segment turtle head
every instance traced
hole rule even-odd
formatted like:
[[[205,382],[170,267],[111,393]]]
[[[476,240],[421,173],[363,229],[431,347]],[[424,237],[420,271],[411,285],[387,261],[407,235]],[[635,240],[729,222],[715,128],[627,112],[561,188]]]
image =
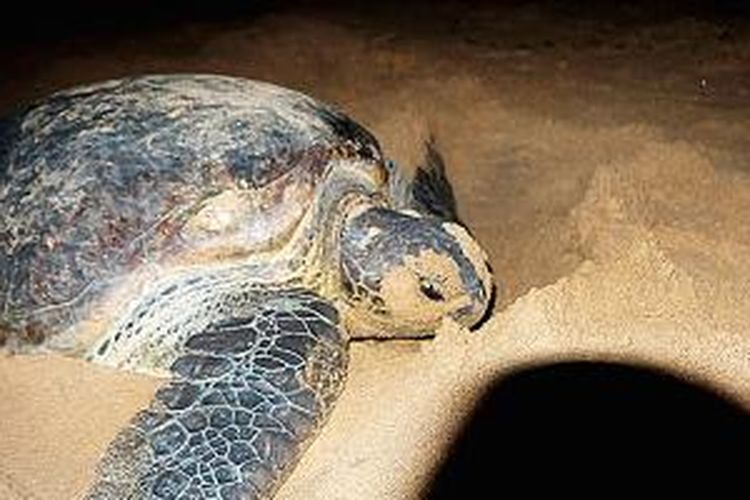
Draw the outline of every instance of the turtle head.
[[[492,277],[485,253],[464,228],[458,224],[420,215],[407,211],[402,212],[377,207],[367,209],[349,217],[341,233],[341,271],[348,302],[367,323],[383,331],[412,335],[432,331],[439,326],[444,318],[449,317],[468,327],[475,325],[487,313],[493,294]]]

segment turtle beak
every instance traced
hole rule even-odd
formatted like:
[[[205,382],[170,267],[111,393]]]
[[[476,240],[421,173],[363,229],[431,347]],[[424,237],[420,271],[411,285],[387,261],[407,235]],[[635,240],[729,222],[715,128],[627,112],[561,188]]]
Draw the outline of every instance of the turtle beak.
[[[498,288],[494,280],[490,280],[489,287],[484,296],[484,299],[475,301],[474,316],[471,317],[476,319],[470,324],[469,329],[472,331],[476,331],[492,316],[497,300],[498,292]]]
[[[469,328],[471,331],[475,331],[491,317],[497,297],[497,287],[494,282],[491,266],[485,262],[486,272],[474,274],[476,281],[468,285],[470,291],[465,297],[464,305],[458,309],[451,315],[455,321]],[[482,274],[481,278],[476,274]]]
[[[460,324],[473,330],[477,328],[491,316],[497,292],[493,277],[493,271],[488,261],[487,255],[465,226],[452,222],[446,222],[441,225],[446,233],[450,235],[460,248],[462,255],[454,257],[461,277],[464,302],[449,315]]]

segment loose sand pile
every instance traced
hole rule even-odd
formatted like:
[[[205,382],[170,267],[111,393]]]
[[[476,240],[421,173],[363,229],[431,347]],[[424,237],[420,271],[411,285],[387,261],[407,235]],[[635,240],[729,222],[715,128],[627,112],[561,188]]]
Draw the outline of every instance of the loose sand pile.
[[[706,385],[750,408],[750,182],[746,132],[750,117],[746,108],[728,107],[685,89],[697,71],[722,76],[712,95],[741,96],[730,84],[748,63],[747,53],[711,41],[700,49],[712,56],[697,66],[691,62],[696,49],[684,41],[712,26],[674,23],[649,32],[658,56],[647,66],[637,48],[619,53],[605,45],[565,40],[552,48],[528,33],[544,33],[544,22],[535,11],[524,11],[526,38],[523,46],[509,47],[488,42],[513,38],[486,31],[505,27],[489,13],[463,19],[469,26],[411,37],[396,24],[370,26],[297,14],[270,16],[250,28],[213,32],[191,27],[196,48],[188,56],[145,50],[173,40],[170,36],[109,46],[102,54],[69,54],[45,71],[27,79],[40,91],[79,80],[82,73],[90,80],[131,72],[189,70],[225,72],[280,82],[340,104],[377,134],[388,154],[411,166],[419,161],[421,140],[434,133],[446,158],[463,216],[490,254],[504,293],[494,316],[479,332],[469,333],[446,325],[433,342],[356,342],[351,347],[350,379],[330,421],[279,494],[279,498],[397,499],[418,497],[479,395],[489,383],[519,369],[561,360],[596,359],[657,367]],[[100,453],[120,426],[150,399],[157,380],[118,373],[57,356],[0,359],[0,498],[75,498],[85,487]],[[24,97],[21,80],[5,82],[6,96]],[[672,72],[657,81],[644,78],[667,63]],[[631,30],[614,41],[634,44]],[[603,80],[605,66],[620,68]]]

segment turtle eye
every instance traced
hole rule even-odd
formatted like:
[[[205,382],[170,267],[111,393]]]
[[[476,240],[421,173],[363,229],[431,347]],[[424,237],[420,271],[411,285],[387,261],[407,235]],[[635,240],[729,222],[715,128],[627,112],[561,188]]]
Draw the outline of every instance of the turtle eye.
[[[434,283],[423,278],[420,282],[420,289],[421,293],[429,299],[433,301],[444,301],[445,298],[441,292],[434,284]]]

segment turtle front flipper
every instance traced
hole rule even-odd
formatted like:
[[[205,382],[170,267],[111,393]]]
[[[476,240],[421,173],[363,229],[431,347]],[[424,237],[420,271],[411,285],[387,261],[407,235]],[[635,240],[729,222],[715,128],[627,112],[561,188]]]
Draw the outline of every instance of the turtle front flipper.
[[[305,446],[326,418],[343,385],[347,361],[345,332],[339,327],[338,312],[329,302],[304,288],[270,292],[258,292],[263,295],[251,312],[214,323],[204,331],[189,338],[180,357],[170,367],[175,378],[159,389],[149,408],[141,412],[117,435],[99,464],[95,481],[87,495],[88,499],[253,499],[270,497],[293,467]]]
[[[450,222],[459,222],[456,200],[454,194],[453,189],[447,176],[443,158],[437,148],[435,139],[431,137],[425,143],[425,155],[421,164],[416,167],[413,177],[408,176],[397,164],[391,161],[386,163],[389,175],[389,189],[397,209],[409,209]]]
[[[418,166],[411,186],[411,194],[415,208],[419,211],[425,212],[451,222],[459,222],[456,202],[452,187],[447,177],[444,161],[436,146],[434,138],[431,137],[425,144],[425,156],[423,165]]]

